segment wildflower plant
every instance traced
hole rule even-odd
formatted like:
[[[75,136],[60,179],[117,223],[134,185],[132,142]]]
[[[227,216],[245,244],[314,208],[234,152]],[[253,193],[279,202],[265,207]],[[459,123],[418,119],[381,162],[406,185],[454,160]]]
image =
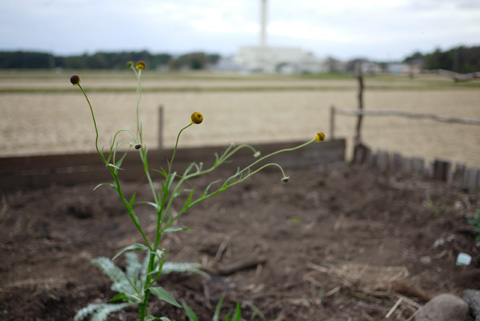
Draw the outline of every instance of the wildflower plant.
[[[157,320],[168,321],[168,317],[155,317],[150,314],[149,301],[152,295],[165,302],[185,309],[190,321],[195,319],[194,313],[183,300],[181,305],[163,288],[157,284],[160,276],[172,272],[200,272],[198,264],[166,262],[168,250],[161,247],[161,242],[165,234],[189,230],[172,225],[186,212],[196,205],[246,180],[253,175],[268,167],[277,167],[282,175],[282,181],[287,182],[289,178],[279,164],[265,161],[277,154],[300,149],[314,142],[325,141],[325,134],[319,131],[312,140],[298,146],[277,151],[262,157],[259,151],[249,145],[230,145],[220,155],[215,153],[215,161],[211,167],[204,169],[202,163],[193,162],[181,173],[175,171],[175,158],[181,135],[184,131],[202,123],[205,117],[199,112],[193,112],[189,121],[178,133],[171,157],[167,162],[166,168],[152,169],[148,159],[148,149],[143,139],[142,126],[139,116],[141,97],[141,75],[146,66],[145,62],[140,61],[135,64],[128,62],[127,66],[133,71],[137,79],[136,120],[136,131],[121,129],[115,133],[107,147],[99,147],[99,134],[94,111],[89,99],[81,84],[79,75],[71,75],[70,82],[81,90],[89,106],[95,131],[95,148],[114,182],[98,184],[95,188],[106,185],[116,191],[131,220],[140,234],[143,242],[130,245],[120,250],[112,259],[102,258],[94,259],[92,263],[98,265],[113,281],[112,289],[119,293],[106,304],[91,304],[77,313],[74,320],[80,320],[89,315],[93,315],[92,320],[106,320],[108,314],[132,306],[138,307],[139,320]],[[138,154],[151,194],[150,200],[138,201],[135,193],[128,196],[123,191],[120,176],[122,165],[127,153],[120,156],[120,148],[126,143],[120,140],[120,134],[126,134],[130,137],[130,145]],[[238,151],[245,148],[251,150],[255,159],[250,165],[238,170],[227,179],[214,181],[198,193],[188,180],[210,173],[231,159]],[[134,209],[139,205],[149,205],[156,214],[156,226],[153,240],[148,238]],[[125,253],[127,260],[126,273],[114,265],[113,261]],[[172,211],[173,202],[181,195],[185,196],[181,210]],[[144,264],[139,263],[132,251],[142,251],[146,252]],[[153,172],[160,177],[161,183],[157,189],[152,176]],[[238,306],[232,319],[239,320]],[[189,182],[188,189],[183,187]],[[218,310],[214,317],[218,319]],[[122,303],[111,303],[116,301],[122,301]]]

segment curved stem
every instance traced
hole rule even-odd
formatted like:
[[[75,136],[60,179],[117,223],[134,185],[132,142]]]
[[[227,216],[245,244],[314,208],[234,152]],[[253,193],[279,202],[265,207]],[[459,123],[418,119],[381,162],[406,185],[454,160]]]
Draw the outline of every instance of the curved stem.
[[[169,163],[169,167],[168,174],[171,174],[172,170],[172,166],[176,153],[178,146],[179,139],[182,132],[189,127],[193,125],[193,123],[191,123],[189,124],[180,130],[178,134],[176,139],[176,143],[174,148],[172,157]]]
[[[313,139],[311,140],[295,147],[283,149],[276,151],[262,157],[240,171],[240,173],[242,173],[264,160],[278,154],[285,152],[293,151],[304,147],[316,141]]]
[[[100,155],[104,162],[106,162],[105,156],[100,151],[98,147],[98,141],[99,135],[95,117],[94,113],[93,108],[87,95],[85,91],[81,85],[79,84],[77,84],[79,88],[80,88],[86,99],[90,109],[93,122],[95,130],[96,135],[95,144],[96,149],[98,154]]]
[[[139,107],[141,99],[141,70],[139,70],[137,74],[136,72],[137,78],[137,98],[136,113],[137,133],[137,138],[139,142],[139,143],[143,145],[141,129],[140,125],[139,114]]]

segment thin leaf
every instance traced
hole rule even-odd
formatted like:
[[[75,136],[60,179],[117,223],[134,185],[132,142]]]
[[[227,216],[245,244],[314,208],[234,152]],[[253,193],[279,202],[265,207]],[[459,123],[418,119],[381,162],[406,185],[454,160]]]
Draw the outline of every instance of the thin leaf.
[[[173,227],[169,227],[164,230],[163,229],[163,233],[173,233],[181,231],[193,230],[195,228],[189,228]]]
[[[93,303],[91,304],[90,304],[86,307],[83,308],[78,311],[73,320],[75,321],[79,321],[83,319],[89,315],[94,313],[96,310],[104,305],[104,303],[98,304]]]
[[[189,195],[185,203],[184,208],[186,208],[190,205],[195,189],[192,189],[192,190]]]
[[[130,207],[133,207],[135,201],[136,195],[136,194],[135,192],[132,196],[132,197],[129,203]]]
[[[160,205],[156,204],[158,203],[150,202],[139,202],[138,204],[150,205],[150,206],[154,207],[157,212],[160,210]]]
[[[120,300],[124,301],[128,301],[128,299],[125,293],[121,292],[123,293],[120,293],[115,296],[108,301],[110,302],[114,302]]]
[[[101,183],[99,184],[93,188],[94,191],[100,187],[103,186],[109,186],[113,189],[117,189],[116,188],[115,184],[109,183]]]
[[[121,158],[120,160],[115,163],[115,165],[119,167],[120,168],[124,160],[127,155],[127,153],[125,153]]]
[[[181,307],[181,305],[176,302],[175,299],[173,299],[167,291],[161,287],[151,287],[150,290],[152,294],[156,296],[160,299],[168,303],[178,307]]]
[[[224,296],[222,296],[218,302],[216,306],[215,312],[213,317],[212,320],[213,321],[218,321],[219,319],[220,310],[224,300]]]
[[[240,303],[237,303],[236,306],[236,310],[234,316],[233,316],[231,321],[241,321],[241,316],[242,318],[241,311]]]
[[[183,299],[182,301],[182,305],[184,309],[186,312],[187,316],[189,320],[190,321],[198,321],[198,317],[196,316],[194,312],[187,304]]]
[[[107,166],[114,168],[116,170],[123,170],[123,169],[113,164],[109,163]]]
[[[201,172],[201,171],[203,167],[203,162],[201,162],[197,165],[195,162],[195,168],[196,166],[197,173]]]
[[[188,174],[194,166],[195,164],[196,166],[195,162],[194,162],[190,163],[190,164],[184,172],[183,177],[184,175],[184,177],[188,175]]]
[[[160,170],[153,169],[151,170],[160,174],[166,178],[168,177],[168,174],[165,169],[161,168]]]
[[[124,248],[117,253],[112,259],[112,261],[122,254],[127,251],[133,250],[138,251],[146,251],[150,249],[146,246],[140,243],[136,243],[134,244],[133,244]]]
[[[167,187],[166,185],[167,190],[169,190],[174,181],[174,179],[176,176],[177,172],[174,172],[168,177],[167,182]]]
[[[232,311],[228,311],[228,312],[223,321],[229,321],[230,316]]]
[[[128,303],[124,303],[120,304],[104,304],[102,308],[98,309],[92,317],[91,321],[100,321],[107,320],[108,315],[114,312],[120,311],[121,310],[128,306]]]
[[[147,158],[146,157],[146,151],[145,149],[144,164],[144,171],[147,172],[149,171],[149,167]]]
[[[133,295],[126,294],[126,296],[128,300],[129,301],[137,303],[138,304],[143,302],[142,298],[137,295],[133,294]]]
[[[204,196],[208,194],[208,192],[212,186],[222,180],[219,179],[217,180],[216,180],[210,183],[206,188],[200,197],[201,198],[205,197]]]

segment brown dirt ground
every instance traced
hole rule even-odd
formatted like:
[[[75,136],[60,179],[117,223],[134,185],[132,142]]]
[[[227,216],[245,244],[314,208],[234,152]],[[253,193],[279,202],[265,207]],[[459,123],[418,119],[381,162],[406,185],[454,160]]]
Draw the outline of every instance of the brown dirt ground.
[[[467,222],[466,215],[480,208],[480,195],[467,193],[450,186],[413,177],[388,176],[374,170],[352,165],[324,171],[289,171],[290,183],[281,183],[277,173],[264,172],[220,195],[201,204],[179,220],[180,225],[197,229],[169,235],[162,246],[170,248],[169,260],[175,261],[201,262],[210,271],[216,268],[220,271],[232,264],[251,260],[261,262],[233,271],[227,275],[213,275],[210,281],[195,275],[183,275],[162,279],[160,283],[178,299],[184,298],[203,320],[210,320],[216,303],[222,294],[226,294],[225,309],[234,307],[235,302],[242,302],[244,320],[251,320],[250,302],[269,320],[382,320],[400,298],[402,303],[391,313],[390,320],[407,320],[419,306],[436,293],[460,293],[465,288],[480,288],[480,246],[474,242],[474,230]],[[141,240],[113,191],[107,188],[92,191],[93,184],[66,187],[55,186],[40,190],[10,192],[3,195],[0,216],[0,320],[71,320],[77,310],[98,299],[104,301],[113,296],[108,280],[99,269],[90,264],[91,259],[100,256],[111,257],[122,247]],[[152,299],[150,308],[155,315],[165,315],[174,320],[186,320],[185,312]],[[154,219],[147,208],[138,207],[138,213],[151,238]],[[474,257],[471,266],[455,266],[455,258],[460,251]],[[138,189],[145,196],[149,189],[142,183],[128,182],[123,187],[128,194]],[[136,320],[133,309],[111,315],[110,320]],[[221,171],[215,175],[229,175]]]

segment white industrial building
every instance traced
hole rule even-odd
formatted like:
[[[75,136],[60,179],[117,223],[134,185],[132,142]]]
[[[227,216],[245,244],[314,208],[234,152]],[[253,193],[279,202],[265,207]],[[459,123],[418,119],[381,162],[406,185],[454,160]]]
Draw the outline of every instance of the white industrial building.
[[[309,72],[316,73],[329,71],[326,59],[319,59],[313,53],[304,51],[303,49],[296,47],[267,46],[267,0],[260,0],[261,9],[260,12],[260,40],[258,46],[243,46],[239,48],[233,60],[242,70],[251,72],[282,73],[294,73]]]
[[[234,58],[234,61],[248,71],[257,72],[276,73],[274,72],[285,73],[294,73],[309,72],[316,73],[328,71],[326,61],[318,58],[312,53],[308,52],[296,47],[284,47],[262,46],[241,46]]]

